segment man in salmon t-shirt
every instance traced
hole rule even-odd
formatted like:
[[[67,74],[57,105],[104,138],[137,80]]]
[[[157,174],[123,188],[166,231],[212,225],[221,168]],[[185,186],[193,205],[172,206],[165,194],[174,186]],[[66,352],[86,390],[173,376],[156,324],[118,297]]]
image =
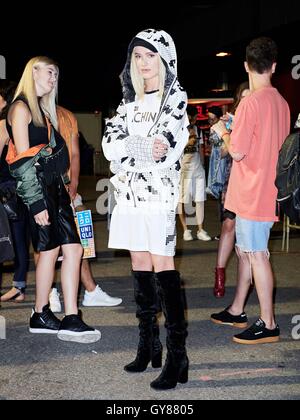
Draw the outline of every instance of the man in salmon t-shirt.
[[[290,130],[290,111],[287,103],[271,83],[272,74],[275,72],[277,59],[277,47],[273,40],[263,37],[252,41],[247,48],[245,67],[248,74],[251,92],[240,104],[237,110],[231,136],[222,121],[212,127],[223,140],[234,162],[231,173],[225,204],[225,208],[237,214],[236,225],[236,249],[238,257],[238,283],[234,300],[230,307],[217,314],[212,314],[211,319],[214,323],[230,325],[240,328],[245,328],[248,322],[244,308],[253,276],[259,300],[261,313],[259,318],[251,327],[240,334],[234,336],[233,340],[238,343],[245,344],[256,344],[278,342],[280,334],[279,326],[275,322],[273,306],[273,292],[274,284],[272,271],[269,259],[268,243],[271,229],[273,225],[279,219],[276,215],[276,201],[277,191],[274,183],[279,152],[282,145]]]

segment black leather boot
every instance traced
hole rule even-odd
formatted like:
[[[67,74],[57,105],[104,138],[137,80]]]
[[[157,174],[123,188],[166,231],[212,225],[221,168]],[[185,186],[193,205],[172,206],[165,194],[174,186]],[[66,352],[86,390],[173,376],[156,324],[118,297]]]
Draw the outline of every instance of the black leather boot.
[[[162,367],[162,345],[159,339],[159,328],[156,315],[158,311],[158,298],[155,277],[153,272],[146,272],[134,271],[132,272],[134,279],[134,294],[137,307],[136,317],[139,319],[139,327],[140,335],[136,359],[123,368],[128,372],[135,373],[145,371],[150,361],[151,361],[152,367],[157,368]]]
[[[180,273],[174,270],[157,273],[159,292],[166,321],[165,324],[167,331],[167,347],[168,351],[166,361],[163,369],[159,377],[149,385],[156,390],[165,390],[175,388],[178,383],[186,383],[188,380],[188,373],[189,361],[186,353],[185,342],[187,335],[187,325],[184,316],[184,308],[180,284]]]

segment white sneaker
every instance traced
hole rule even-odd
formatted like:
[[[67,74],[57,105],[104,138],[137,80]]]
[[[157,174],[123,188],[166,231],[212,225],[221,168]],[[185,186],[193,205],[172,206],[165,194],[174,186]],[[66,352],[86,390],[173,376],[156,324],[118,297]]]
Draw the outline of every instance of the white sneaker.
[[[52,288],[51,292],[49,296],[49,300],[50,308],[53,313],[58,313],[62,312],[62,308],[61,303],[59,298],[60,294],[58,292],[56,288]]]
[[[201,229],[203,230],[197,232],[197,236],[198,240],[207,241],[211,241],[212,239],[205,230]]]
[[[186,241],[191,241],[193,240],[193,236],[192,235],[191,230],[186,230],[184,231],[183,240]]]
[[[89,292],[85,291],[84,298],[82,302],[83,307],[84,306],[92,307],[101,306],[116,306],[121,304],[122,303],[122,299],[109,296],[106,292],[105,292],[97,285],[94,291],[93,292]]]

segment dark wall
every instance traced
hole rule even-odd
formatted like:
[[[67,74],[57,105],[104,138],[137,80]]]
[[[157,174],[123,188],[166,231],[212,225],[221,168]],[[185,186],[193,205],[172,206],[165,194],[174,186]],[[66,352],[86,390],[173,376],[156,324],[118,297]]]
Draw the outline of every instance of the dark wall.
[[[243,43],[254,37],[272,30],[285,27],[296,22],[300,22],[300,2],[297,0],[286,0],[280,3],[270,0],[227,0],[227,1],[212,9],[200,11],[181,23],[181,31],[187,35],[181,38],[180,46],[184,47],[184,43],[188,37],[191,41],[189,48],[185,43],[185,48],[182,48],[184,59],[192,59],[195,53],[193,46],[198,42],[199,46],[201,41],[201,47],[198,52],[201,56],[205,56],[209,55],[223,47],[229,47],[236,44]]]

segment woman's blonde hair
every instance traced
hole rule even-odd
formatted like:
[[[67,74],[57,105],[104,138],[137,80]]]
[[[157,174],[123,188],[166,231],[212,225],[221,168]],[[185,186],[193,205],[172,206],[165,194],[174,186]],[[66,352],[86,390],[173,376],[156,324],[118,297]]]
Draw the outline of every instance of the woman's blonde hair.
[[[145,91],[145,86],[143,77],[140,74],[137,67],[134,53],[132,53],[131,58],[131,64],[130,68],[131,80],[136,94],[138,98],[139,99],[143,99]],[[164,92],[166,73],[166,69],[164,64],[160,56],[159,57],[159,91],[158,96],[162,97]]]
[[[14,95],[14,101],[19,96],[24,96],[28,103],[31,113],[34,125],[40,127],[45,125],[43,116],[40,107],[56,129],[58,125],[57,121],[56,106],[56,102],[59,70],[55,61],[45,56],[38,56],[29,60],[26,65]],[[57,72],[57,77],[55,89],[52,89],[50,93],[43,96],[40,101],[38,101],[33,74],[33,70],[39,68],[39,64],[53,65]]]

